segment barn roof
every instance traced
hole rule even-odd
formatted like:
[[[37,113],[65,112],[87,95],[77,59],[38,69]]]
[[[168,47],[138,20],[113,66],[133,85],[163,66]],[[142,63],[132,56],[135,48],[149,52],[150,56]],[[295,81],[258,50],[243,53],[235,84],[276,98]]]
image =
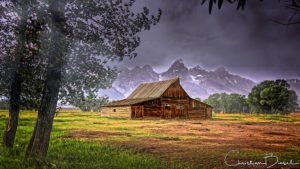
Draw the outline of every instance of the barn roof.
[[[135,99],[126,99],[115,101],[113,101],[106,105],[105,107],[109,107],[120,106],[126,106],[133,105],[139,103],[146,102],[144,101],[149,101],[154,99],[156,98],[139,98]]]
[[[173,79],[161,81],[149,83],[144,83],[137,87],[127,98],[128,99],[146,98],[157,98],[161,96],[172,84],[179,80],[179,78],[174,78],[176,79]]]
[[[208,104],[195,99],[193,99],[191,100],[201,103],[199,104],[203,104],[207,106],[208,107],[214,108],[212,106]]]
[[[172,84],[180,80],[178,79],[180,78],[176,78],[174,79],[166,80],[155,82],[148,83],[144,83],[139,86],[125,99],[117,101],[110,102],[110,103],[106,105],[106,107],[121,106],[131,105],[144,102],[147,101],[153,100],[160,97]]]

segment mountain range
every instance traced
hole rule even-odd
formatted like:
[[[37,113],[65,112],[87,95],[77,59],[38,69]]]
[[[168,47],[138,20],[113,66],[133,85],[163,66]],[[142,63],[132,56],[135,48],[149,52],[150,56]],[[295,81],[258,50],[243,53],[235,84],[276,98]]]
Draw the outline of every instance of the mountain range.
[[[251,80],[246,78],[239,75],[234,74],[230,72],[223,67],[220,67],[211,71],[203,69],[200,65],[190,68],[186,67],[182,59],[178,59],[165,71],[161,73],[156,73],[150,65],[146,65],[142,67],[137,66],[132,69],[125,67],[120,68],[117,78],[110,89],[100,90],[98,94],[104,96],[102,95],[106,95],[112,100],[117,100],[126,98],[139,84],[143,83],[169,79],[179,77],[182,85],[187,92],[191,97],[199,97],[203,99],[214,93],[238,93],[244,95],[248,95],[252,88],[256,83]],[[286,79],[290,85],[293,90],[300,96],[300,79]]]

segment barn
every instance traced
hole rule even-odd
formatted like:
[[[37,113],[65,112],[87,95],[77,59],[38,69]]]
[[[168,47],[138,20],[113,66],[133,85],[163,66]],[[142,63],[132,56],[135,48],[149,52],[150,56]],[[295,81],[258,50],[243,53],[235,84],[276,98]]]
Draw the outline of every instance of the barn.
[[[194,99],[189,96],[180,84],[179,77],[174,79],[154,82],[148,83],[144,83],[139,86],[125,99],[111,102],[105,106],[101,110],[101,115],[105,117],[117,117],[134,119],[139,118],[155,117],[160,118],[182,118],[205,119],[210,119],[212,116],[212,106],[209,105]]]

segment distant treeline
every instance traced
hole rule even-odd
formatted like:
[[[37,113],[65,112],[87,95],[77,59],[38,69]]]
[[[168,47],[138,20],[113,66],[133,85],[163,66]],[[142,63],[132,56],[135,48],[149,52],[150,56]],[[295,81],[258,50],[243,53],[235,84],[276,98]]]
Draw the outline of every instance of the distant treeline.
[[[7,110],[9,107],[8,100],[0,100],[0,110]]]
[[[74,106],[79,108],[80,110],[85,111],[92,111],[94,112],[99,111],[102,106],[108,103],[108,97],[104,96],[106,97],[91,98],[93,97],[87,97],[83,99],[82,98],[77,100],[78,101],[74,102]],[[36,101],[32,99],[31,101],[26,104],[22,104],[21,107],[22,110],[31,110],[36,111],[37,109],[37,108],[34,103],[39,101],[37,99]],[[0,101],[0,110],[8,110],[9,108],[9,103],[7,99],[3,99],[1,100]],[[31,104],[27,104],[30,103],[33,103]]]
[[[241,113],[239,112],[248,113],[249,111],[249,105],[248,105],[246,97],[244,95],[236,94],[217,93],[216,94],[210,95],[208,99],[204,100],[204,102],[214,107],[213,109],[214,111],[220,113],[220,112],[227,113]]]
[[[297,96],[294,90],[290,90],[289,84],[284,80],[278,80],[272,81],[268,80],[263,82],[253,87],[247,98],[244,95],[236,94],[217,93],[209,96],[204,102],[214,107],[214,112],[233,113],[256,113],[277,114],[287,114],[294,111],[298,107],[297,100]]]

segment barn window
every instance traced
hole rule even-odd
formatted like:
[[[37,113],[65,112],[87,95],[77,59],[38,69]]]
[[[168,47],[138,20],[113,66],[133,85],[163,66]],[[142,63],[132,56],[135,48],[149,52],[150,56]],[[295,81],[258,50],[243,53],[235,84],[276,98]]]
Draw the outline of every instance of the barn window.
[[[113,109],[113,112],[116,112],[116,109]]]

